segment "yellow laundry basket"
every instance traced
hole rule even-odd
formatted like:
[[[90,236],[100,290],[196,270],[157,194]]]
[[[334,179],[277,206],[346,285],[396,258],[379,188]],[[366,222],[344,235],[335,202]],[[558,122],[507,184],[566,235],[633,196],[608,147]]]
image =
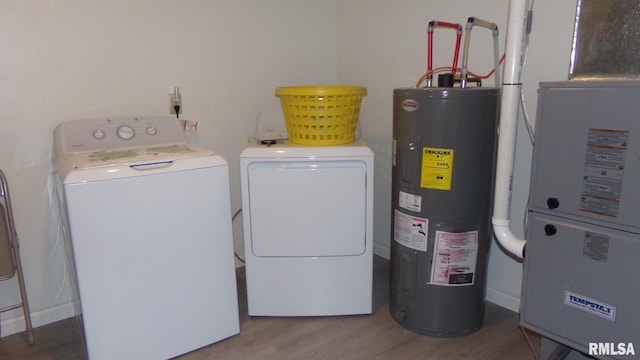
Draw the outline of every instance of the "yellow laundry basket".
[[[284,115],[290,143],[306,145],[336,145],[349,143],[354,141],[362,97],[367,95],[367,87],[348,85],[320,85],[316,86],[294,86],[280,87],[276,89],[276,96],[280,98]]]

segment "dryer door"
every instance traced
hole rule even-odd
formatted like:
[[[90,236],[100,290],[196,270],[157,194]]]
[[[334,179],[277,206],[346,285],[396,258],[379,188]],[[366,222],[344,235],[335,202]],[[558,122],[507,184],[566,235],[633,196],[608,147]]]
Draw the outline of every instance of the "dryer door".
[[[365,253],[366,217],[366,193],[367,179],[366,164],[361,161],[294,161],[290,162],[255,162],[248,166],[248,180],[251,244],[253,255],[261,257],[311,257],[334,256],[356,256]]]

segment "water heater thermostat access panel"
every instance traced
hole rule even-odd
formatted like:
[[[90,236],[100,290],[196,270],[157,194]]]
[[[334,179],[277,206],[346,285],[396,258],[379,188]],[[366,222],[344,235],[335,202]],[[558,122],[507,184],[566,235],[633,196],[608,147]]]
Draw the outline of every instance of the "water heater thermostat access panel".
[[[134,117],[115,117],[68,121],[62,124],[58,129],[63,153],[70,153],[139,147],[166,145],[180,143],[186,143],[186,138],[175,117],[169,116],[138,116]]]

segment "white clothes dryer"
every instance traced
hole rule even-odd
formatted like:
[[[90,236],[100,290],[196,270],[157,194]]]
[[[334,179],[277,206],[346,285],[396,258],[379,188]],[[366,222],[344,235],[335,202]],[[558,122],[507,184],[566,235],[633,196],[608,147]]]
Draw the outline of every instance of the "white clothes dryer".
[[[365,314],[372,312],[372,276],[373,182],[374,154],[361,140],[350,144],[337,146],[305,146],[282,142],[269,146],[258,143],[250,144],[240,155],[248,313],[252,316],[315,316]]]
[[[228,166],[223,158],[206,149],[187,143],[176,119],[172,117],[122,117],[62,122],[54,131],[55,168],[58,180],[58,190],[70,239],[72,263],[78,293],[87,354],[90,359],[164,359],[174,357],[221,340],[240,332],[231,224]]]

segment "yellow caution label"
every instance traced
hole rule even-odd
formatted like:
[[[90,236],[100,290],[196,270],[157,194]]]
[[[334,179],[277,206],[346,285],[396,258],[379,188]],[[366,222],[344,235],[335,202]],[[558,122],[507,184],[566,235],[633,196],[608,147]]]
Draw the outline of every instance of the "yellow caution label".
[[[423,152],[421,176],[421,187],[425,188],[441,190],[451,190],[452,175],[454,156],[454,149],[448,149],[424,147]]]

